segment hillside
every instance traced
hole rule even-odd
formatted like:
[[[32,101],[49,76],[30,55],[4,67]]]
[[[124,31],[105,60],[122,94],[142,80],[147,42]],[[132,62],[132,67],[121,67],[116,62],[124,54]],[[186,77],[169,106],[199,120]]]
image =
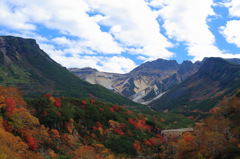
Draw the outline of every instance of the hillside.
[[[0,159],[10,159],[34,158],[38,159],[49,158],[54,158],[77,159],[81,158],[96,159],[96,158],[109,159],[136,158],[140,155],[145,157],[150,156],[156,158],[167,155],[168,151],[166,143],[160,134],[160,130],[169,126],[172,128],[185,126],[193,126],[193,121],[181,116],[165,115],[155,114],[154,116],[145,114],[138,114],[125,108],[125,107],[92,99],[61,97],[55,97],[50,94],[29,99],[25,102],[22,98],[19,90],[9,87],[0,86]]]
[[[169,60],[157,59],[157,60],[145,63],[137,67],[130,72],[125,74],[121,74],[101,72],[95,69],[89,68],[81,68],[83,69],[74,68],[68,69],[82,79],[87,81],[93,84],[99,84],[134,101],[145,104],[149,103],[153,99],[172,88],[174,86],[180,83],[193,74],[198,71],[201,64],[200,62],[193,63],[189,61],[185,61],[181,64],[179,64],[174,60]]]
[[[7,36],[0,36],[0,84],[7,86],[13,86],[22,90],[25,96],[35,96],[41,94],[49,93],[57,95],[65,96],[80,97],[95,97],[102,100],[122,105],[137,105],[137,104],[126,98],[114,93],[100,85],[93,85],[80,79],[71,73],[65,68],[60,65],[54,61],[43,51],[39,47],[35,40],[31,39],[25,39],[17,37]]]
[[[199,71],[171,90],[165,94],[159,99],[155,101],[151,104],[153,108],[160,111],[167,109],[169,110],[176,109],[184,111],[185,110],[194,110],[209,111],[223,96],[233,94],[240,86],[240,65],[233,62],[237,60],[226,60],[219,58],[205,58],[204,62]]]

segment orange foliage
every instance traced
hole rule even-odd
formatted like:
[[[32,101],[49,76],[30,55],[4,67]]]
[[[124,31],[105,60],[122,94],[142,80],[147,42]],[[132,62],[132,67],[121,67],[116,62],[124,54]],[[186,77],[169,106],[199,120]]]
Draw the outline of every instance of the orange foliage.
[[[28,145],[24,142],[23,142],[21,138],[10,133],[4,130],[2,124],[3,121],[1,117],[0,118],[0,158],[3,159],[20,159],[24,158],[28,159],[32,158],[37,159],[42,159],[44,158],[40,155],[42,154],[31,152],[33,151],[28,150]]]
[[[138,129],[149,132],[151,131],[151,127],[149,125],[145,125],[146,123],[147,122],[143,119],[139,119],[135,121],[131,118],[128,118],[128,122],[136,128],[134,129]]]
[[[26,103],[22,98],[21,92],[18,89],[11,87],[0,86],[0,96],[5,97],[3,98],[7,99],[11,98],[16,104],[17,109],[19,107],[26,107]]]
[[[58,130],[54,129],[51,130],[51,131],[53,135],[54,138],[60,138],[60,135]]]
[[[75,126],[74,125],[74,120],[72,118],[68,121],[70,122],[65,122],[65,129],[67,129],[69,133],[73,134],[72,133]]]
[[[70,153],[70,155],[71,159],[81,159],[79,158],[86,159],[93,159],[100,158],[100,156],[98,156],[94,148],[89,146],[82,146],[80,147],[74,151]]]
[[[53,150],[49,149],[48,152],[49,156],[53,159],[59,158],[58,157],[58,156]]]

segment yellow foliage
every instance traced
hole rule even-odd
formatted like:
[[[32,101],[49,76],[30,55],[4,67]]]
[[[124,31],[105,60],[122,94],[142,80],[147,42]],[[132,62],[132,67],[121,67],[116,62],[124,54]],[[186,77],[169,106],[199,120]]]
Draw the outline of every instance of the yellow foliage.
[[[8,117],[8,118],[12,120],[12,122],[13,126],[17,129],[19,129],[23,128],[27,125],[29,126],[40,125],[40,124],[37,118],[31,115],[29,111],[25,108],[23,107],[19,107],[21,108],[17,108],[14,112],[8,112],[4,114]]]
[[[71,159],[94,159],[99,158],[99,157],[95,151],[93,147],[87,146],[82,146],[80,147],[74,151],[70,153],[70,155]]]
[[[2,126],[2,118],[0,117],[0,154],[0,158],[3,159],[20,159],[24,158],[25,159],[32,158],[37,159],[44,158],[40,155],[42,154],[31,152],[33,151],[28,150],[28,145],[24,142],[23,142],[21,138],[10,133],[5,131]]]
[[[70,123],[74,123],[74,121],[71,117],[69,121]]]
[[[53,150],[49,149],[48,152],[49,156],[53,159],[56,159],[58,156]]]
[[[34,127],[31,131],[34,137],[36,137],[39,143],[46,143],[50,144],[50,143],[52,140],[48,132],[49,128],[47,128],[43,125],[36,127]]]
[[[5,97],[4,96],[0,96],[0,109],[6,106],[5,101]]]
[[[55,99],[52,95],[50,98],[49,96],[49,99],[52,105],[53,104],[54,104],[56,100]]]

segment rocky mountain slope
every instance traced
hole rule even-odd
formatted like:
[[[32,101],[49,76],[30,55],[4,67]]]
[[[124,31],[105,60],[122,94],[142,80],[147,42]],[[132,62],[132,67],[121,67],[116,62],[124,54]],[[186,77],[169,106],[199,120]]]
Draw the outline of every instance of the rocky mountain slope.
[[[240,88],[240,67],[238,59],[229,59],[227,60],[219,58],[205,58],[203,64],[199,70],[199,71],[187,79],[182,83],[178,85],[165,94],[160,98],[152,103],[151,102],[152,107],[157,110],[174,109],[180,109],[185,110],[183,109],[193,110],[198,109],[203,111],[207,111],[213,107],[223,96],[232,94],[236,92],[236,90]]]
[[[99,99],[117,104],[124,105],[137,105],[137,104],[126,98],[118,94],[116,94],[100,85],[93,85],[80,79],[71,73],[65,68],[60,65],[54,61],[43,51],[39,47],[35,40],[31,39],[25,39],[16,37],[8,36],[0,36],[0,85],[11,86],[17,87],[22,90],[25,95],[30,96],[34,96],[40,94],[51,93],[51,94],[76,97],[80,97],[85,98],[90,96],[94,96]]]
[[[180,83],[192,75],[197,72],[201,65],[201,62],[193,63],[189,61],[185,61],[181,64],[179,64],[174,60],[167,60],[159,59],[154,61],[145,63],[137,67],[130,72],[126,74],[120,74],[101,72],[95,69],[89,68],[81,68],[83,69],[74,68],[68,69],[82,79],[87,81],[93,84],[100,84],[107,88],[124,96],[132,100],[140,103],[147,104],[151,101],[159,97],[164,93],[174,86]]]

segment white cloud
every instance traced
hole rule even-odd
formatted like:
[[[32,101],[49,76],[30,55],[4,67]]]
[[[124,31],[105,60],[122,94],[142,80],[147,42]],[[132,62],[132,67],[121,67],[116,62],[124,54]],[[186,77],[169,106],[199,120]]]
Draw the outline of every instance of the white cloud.
[[[220,28],[220,32],[223,34],[229,44],[230,43],[235,44],[236,46],[240,48],[240,34],[239,30],[240,26],[240,20],[231,20],[233,21],[228,21],[226,25],[226,26]]]
[[[120,56],[107,57],[101,56],[83,56],[77,55],[74,57],[67,57],[63,55],[62,56],[60,51],[60,53],[56,52],[52,52],[54,53],[49,56],[57,61],[62,65],[68,68],[76,67],[78,68],[89,67],[94,68],[100,71],[106,72],[117,73],[124,73],[129,72],[134,68],[137,66],[131,59]]]
[[[240,17],[240,1],[238,0],[233,0],[229,3],[228,7],[229,5],[229,15],[233,16]]]
[[[201,0],[197,1],[189,0],[67,0],[2,0],[0,2],[0,26],[3,26],[7,33],[24,37],[37,39],[43,49],[55,60],[64,66],[69,67],[83,67],[90,66],[102,71],[115,72],[121,73],[130,71],[136,64],[130,59],[121,55],[124,52],[135,55],[140,59],[146,61],[162,58],[168,59],[177,55],[167,49],[174,46],[168,39],[173,39],[179,42],[184,42],[187,46],[188,55],[193,56],[193,60],[200,60],[204,57],[215,56],[227,57],[234,56],[239,56],[223,52],[215,46],[215,37],[209,29],[208,22],[208,16],[212,15],[216,16],[211,6],[224,4],[213,4],[213,0]],[[221,33],[225,36],[227,41],[234,44],[239,47],[239,31],[239,20],[232,21],[227,22],[226,26],[221,28]],[[233,0],[228,3],[224,3],[229,9],[229,14],[233,17],[240,17],[240,0]],[[158,21],[159,15],[164,24],[163,26],[165,30],[162,30]],[[49,33],[49,29],[53,31],[53,34]],[[160,32],[167,32],[163,35]],[[0,34],[4,31],[0,29]],[[47,34],[44,30],[48,30]],[[181,56],[178,52],[177,56]],[[165,34],[169,37],[164,36]]]
[[[22,11],[17,12],[13,9],[12,9],[7,5],[7,1],[6,0],[2,0],[1,2],[0,0],[0,13],[1,11],[0,17],[1,25],[8,27],[12,29],[17,29],[30,30],[34,30],[35,28],[35,26],[26,22],[29,20],[27,16],[26,17]]]
[[[112,72],[123,73],[129,72],[137,66],[131,59],[120,56],[115,56],[107,58],[102,58],[104,59],[98,62],[103,66],[98,67],[100,71],[108,72]]]
[[[102,19],[99,23],[110,27],[110,32],[116,39],[116,40],[120,41],[123,47],[126,48],[130,47],[138,50],[137,54],[140,54],[148,56],[157,58],[158,57],[165,58],[169,58],[173,56],[173,54],[165,48],[171,47],[172,45],[160,32],[160,27],[156,19],[156,14],[148,7],[147,3],[143,0],[110,0],[112,1],[106,0],[88,0],[88,2],[92,8],[105,15],[106,18]],[[135,51],[131,53],[136,53]]]
[[[164,5],[164,0],[149,0],[148,5],[152,6],[150,7],[158,8],[162,8]]]
[[[101,31],[100,26],[86,13],[89,9],[87,4],[82,0],[71,0],[67,1],[61,0],[43,0],[39,1],[15,0],[10,0],[7,2],[3,3],[5,7],[5,13],[9,13],[11,15],[16,16],[16,22],[14,23],[11,23],[15,18],[8,17],[4,19],[4,16],[1,21],[5,20],[6,22],[5,26],[17,27],[16,23],[20,26],[25,26],[25,29],[27,29],[28,23],[40,24],[45,27],[57,30],[62,33],[81,38],[81,47],[90,48],[101,53],[112,54],[120,54],[122,50],[118,43],[116,43],[111,35],[107,33]],[[13,13],[11,10],[11,6],[16,6]],[[35,29],[34,25],[29,25],[31,26]]]
[[[153,59],[160,58],[169,58],[173,56],[173,53],[165,49],[173,45],[160,33],[160,27],[156,19],[157,17],[156,13],[150,9],[148,5],[157,6],[158,1],[155,0],[148,3],[143,0],[114,0],[110,1],[104,0],[71,0],[67,1],[61,0],[43,0],[39,1],[35,0],[30,1],[24,0],[3,0],[1,7],[4,13],[11,15],[12,17],[17,16],[14,24],[14,18],[6,18],[5,14],[0,15],[2,21],[6,22],[0,25],[17,29],[16,27],[34,31],[45,27],[59,33],[59,35],[53,35],[51,39],[49,37],[47,45],[52,42],[62,47],[61,51],[76,57],[79,54],[90,54],[115,55],[127,51],[132,54],[148,56],[148,57]],[[109,32],[100,30],[101,24],[110,28]],[[74,40],[65,37],[66,35],[75,37]],[[120,69],[126,70],[119,64]],[[93,12],[94,16],[87,14]],[[52,48],[53,52],[57,50],[56,48]]]
[[[208,16],[215,14],[212,8],[213,2],[209,0],[194,1],[192,0],[167,0],[163,2],[167,5],[159,11],[160,16],[165,20],[163,25],[166,30],[169,37],[178,41],[186,42],[189,55],[194,57],[195,60],[201,60],[201,58],[211,56],[220,56],[221,52],[215,45],[215,37],[209,29],[207,22]]]

